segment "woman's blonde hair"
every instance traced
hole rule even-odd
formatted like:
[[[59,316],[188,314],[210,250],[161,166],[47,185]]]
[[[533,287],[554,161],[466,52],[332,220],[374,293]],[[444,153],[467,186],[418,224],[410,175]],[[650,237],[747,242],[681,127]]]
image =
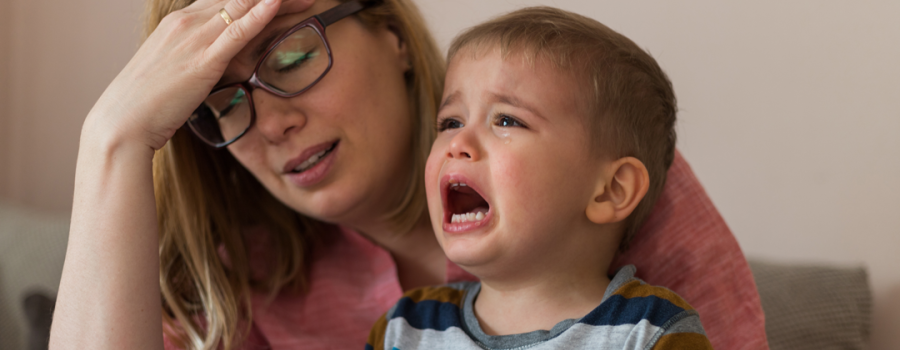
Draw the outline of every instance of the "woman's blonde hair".
[[[333,227],[300,215],[277,200],[227,151],[210,149],[183,127],[154,157],[154,184],[160,230],[160,279],[165,327],[170,340],[186,348],[205,349],[237,347],[250,325],[250,291],[269,293],[271,297],[284,288],[306,289],[307,273],[313,249],[324,243]],[[424,165],[434,137],[434,118],[441,96],[445,67],[443,58],[415,5],[409,0],[381,0],[355,16],[369,27],[387,26],[398,34],[408,47],[411,69],[406,75],[413,129],[411,181],[401,204],[389,212],[387,219],[394,224],[397,234],[408,232],[425,214]],[[261,239],[271,260],[263,277],[251,273],[249,254],[244,239],[247,228],[262,228],[269,238]],[[189,5],[194,0],[147,0],[144,37],[148,37],[166,15]]]

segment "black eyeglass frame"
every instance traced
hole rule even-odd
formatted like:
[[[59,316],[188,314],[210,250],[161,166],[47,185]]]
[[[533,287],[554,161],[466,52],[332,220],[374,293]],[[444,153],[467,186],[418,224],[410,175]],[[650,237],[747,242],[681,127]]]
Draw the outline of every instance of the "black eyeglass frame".
[[[246,91],[246,95],[250,110],[250,121],[245,129],[232,139],[217,143],[206,139],[188,120],[186,124],[198,138],[214,148],[223,148],[233,143],[242,137],[255,123],[256,115],[252,95],[254,89],[259,88],[276,96],[287,98],[298,96],[317,84],[330,70],[333,64],[332,51],[325,32],[327,26],[356,13],[366,8],[368,4],[364,4],[358,0],[351,0],[319,14],[309,17],[287,30],[269,45],[265,52],[258,61],[251,76],[247,81],[234,83],[214,88],[209,95],[212,95],[222,90],[239,87]],[[278,46],[292,34],[306,27],[311,27],[324,43],[329,62],[327,66],[317,79],[299,91],[290,93],[286,93],[275,87],[259,79],[258,72],[263,63],[272,53],[274,48]]]

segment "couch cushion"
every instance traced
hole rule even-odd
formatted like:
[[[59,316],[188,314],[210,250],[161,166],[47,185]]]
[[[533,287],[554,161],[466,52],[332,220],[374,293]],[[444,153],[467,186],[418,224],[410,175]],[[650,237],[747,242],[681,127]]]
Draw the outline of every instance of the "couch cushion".
[[[27,293],[34,291],[42,291],[47,295],[53,297],[57,292],[65,255],[68,233],[68,215],[62,214],[57,215],[39,212],[0,201],[0,349],[25,349],[30,330],[22,305]]]
[[[854,268],[842,268],[823,266],[782,264],[751,260],[750,265],[755,277],[766,318],[766,329],[771,350],[790,349],[794,350],[817,349],[867,349],[871,318],[872,298],[865,269],[860,267]]]

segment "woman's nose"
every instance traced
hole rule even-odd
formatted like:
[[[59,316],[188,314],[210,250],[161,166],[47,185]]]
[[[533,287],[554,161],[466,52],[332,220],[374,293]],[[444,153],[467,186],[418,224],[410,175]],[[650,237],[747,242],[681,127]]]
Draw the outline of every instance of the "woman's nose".
[[[291,98],[284,98],[276,96],[261,89],[256,89],[253,94],[256,119],[255,124],[261,134],[268,140],[273,143],[278,143],[284,141],[290,134],[302,130],[307,121],[306,115],[298,108],[292,104]]]
[[[463,127],[451,140],[447,157],[462,160],[478,161],[482,156],[483,152],[477,135],[473,127]]]

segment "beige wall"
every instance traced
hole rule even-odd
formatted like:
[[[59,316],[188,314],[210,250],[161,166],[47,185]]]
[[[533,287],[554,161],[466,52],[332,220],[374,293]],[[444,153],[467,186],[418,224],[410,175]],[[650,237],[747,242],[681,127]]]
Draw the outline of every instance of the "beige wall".
[[[47,1],[3,0],[2,23],[6,40],[1,42],[5,63],[0,67],[8,72],[0,86],[3,97],[0,127],[4,142],[0,148],[0,194],[16,202],[52,211],[68,211],[71,207],[75,159],[80,128],[85,116],[107,84],[124,65],[136,49],[138,40],[137,21],[141,4],[140,0],[110,1],[106,0],[76,1],[51,0]]]
[[[718,2],[713,0],[672,2],[660,1],[601,2],[588,0],[555,0],[542,2],[589,15],[630,37],[656,57],[673,80],[680,103],[679,144],[748,255],[787,261],[804,261],[867,265],[876,294],[876,324],[882,327],[873,335],[883,348],[900,349],[900,237],[900,49],[900,1],[849,2],[793,1]],[[2,0],[0,4],[0,139],[0,195],[33,206],[54,210],[70,210],[79,127],[94,101],[136,48],[139,0],[44,1]],[[540,1],[417,0],[444,49],[456,32],[494,15]]]
[[[9,128],[8,123],[10,118],[8,113],[9,97],[9,75],[8,71],[10,66],[9,62],[10,54],[9,50],[10,22],[8,18],[9,14],[9,3],[3,0],[0,4],[0,197],[6,194],[8,171],[5,169],[10,165],[8,159],[8,135]]]

